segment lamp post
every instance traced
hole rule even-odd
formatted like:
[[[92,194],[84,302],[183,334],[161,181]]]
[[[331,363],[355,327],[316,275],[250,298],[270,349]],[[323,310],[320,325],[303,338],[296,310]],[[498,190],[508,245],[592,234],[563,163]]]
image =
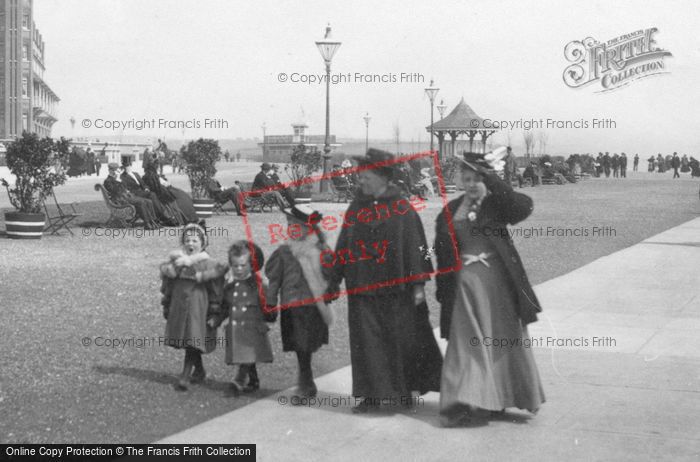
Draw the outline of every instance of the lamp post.
[[[433,140],[433,133],[434,107],[434,103],[435,97],[439,90],[439,88],[434,87],[434,83],[432,79],[431,79],[429,88],[424,89],[430,100],[431,110],[430,138],[430,151],[432,152],[434,147]]]
[[[365,122],[366,126],[366,147],[365,152],[369,151],[368,150],[368,128],[371,117],[368,116],[368,113],[366,113],[366,114],[363,118]]]
[[[439,112],[441,120],[444,118],[444,113],[447,107],[448,106],[444,104],[444,100],[441,99],[440,104],[436,106]]]
[[[261,127],[263,132],[263,162],[265,162],[268,160],[264,157],[266,157],[266,125],[264,121]]]
[[[330,72],[332,59],[337,50],[340,46],[342,42],[331,40],[331,28],[329,23],[328,25],[323,40],[315,42],[325,63],[326,69],[326,115],[325,138],[323,161],[323,175],[325,176],[328,172],[328,165],[330,157],[330,134],[329,123],[330,119],[329,110]],[[321,183],[321,192],[326,192],[328,188],[328,180],[324,179]]]

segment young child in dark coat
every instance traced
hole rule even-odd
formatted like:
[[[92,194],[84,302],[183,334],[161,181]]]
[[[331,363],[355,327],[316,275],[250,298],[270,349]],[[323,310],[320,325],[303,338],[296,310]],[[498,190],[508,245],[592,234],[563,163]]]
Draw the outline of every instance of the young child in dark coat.
[[[265,269],[269,282],[266,298],[267,305],[282,305],[281,324],[283,351],[294,351],[297,356],[299,370],[297,396],[302,399],[316,396],[317,389],[313,379],[311,364],[312,354],[324,344],[328,343],[329,334],[328,327],[333,321],[333,311],[324,301],[330,275],[328,270],[321,265],[321,251],[329,249],[322,232],[317,225],[323,218],[320,213],[305,205],[297,205],[289,209],[285,209],[289,226],[298,225],[305,231],[311,227],[315,232],[311,235],[305,232],[297,239],[293,239],[277,248],[270,257]]]
[[[244,392],[251,392],[259,389],[260,383],[255,363],[264,362],[269,363],[273,361],[272,349],[268,336],[269,327],[265,322],[275,322],[275,316],[266,316],[261,305],[258,285],[263,279],[255,273],[254,268],[261,268],[264,262],[263,251],[256,245],[242,240],[233,243],[228,252],[230,270],[226,274],[220,313],[214,317],[214,325],[219,326],[227,317],[230,322],[226,325],[225,362],[230,365],[239,365],[238,372],[230,386],[230,391],[235,395]],[[251,246],[253,248],[255,263],[251,255]]]
[[[182,391],[187,389],[189,383],[198,383],[203,381],[206,375],[202,360],[202,353],[208,353],[214,350],[216,346],[214,314],[218,313],[221,296],[221,283],[215,280],[222,278],[227,266],[216,263],[204,250],[207,245],[207,237],[205,229],[200,225],[193,223],[185,226],[181,236],[182,248],[170,253],[169,261],[160,265],[163,314],[166,320],[165,339],[166,345],[185,350],[183,370],[176,385],[176,389]]]

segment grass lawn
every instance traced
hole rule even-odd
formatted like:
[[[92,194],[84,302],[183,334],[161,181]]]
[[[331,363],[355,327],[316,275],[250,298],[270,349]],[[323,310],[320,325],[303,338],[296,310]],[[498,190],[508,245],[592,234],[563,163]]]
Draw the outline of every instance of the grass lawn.
[[[40,241],[14,241],[0,237],[0,297],[2,301],[0,346],[5,353],[0,370],[0,443],[116,442],[147,443],[213,418],[296,383],[296,357],[282,353],[278,324],[270,331],[276,362],[259,367],[262,388],[256,395],[234,398],[224,396],[227,384],[234,370],[224,364],[222,348],[204,358],[209,376],[204,384],[183,393],[173,391],[174,375],[180,371],[183,353],[157,344],[165,325],[161,315],[157,266],[177,243],[176,230],[109,237],[100,226],[109,214],[89,180],[63,187],[69,192],[59,194],[61,201],[90,200],[77,205],[84,214],[73,229],[76,235],[46,236]],[[621,180],[592,179],[575,185],[537,187],[521,190],[535,200],[535,211],[529,219],[513,227],[516,243],[533,284],[548,280],[700,215],[699,181],[640,174],[635,179]],[[314,371],[318,376],[349,364],[345,299],[335,303],[339,318],[330,333],[331,342],[314,356]],[[220,215],[208,220],[212,234],[209,253],[222,260],[231,241],[246,238],[241,217]],[[250,214],[254,237],[268,256],[271,252],[266,226],[284,221],[282,213]],[[442,204],[434,200],[421,214],[430,243],[434,235],[434,220]],[[113,348],[95,345],[97,338],[138,340],[146,344]],[[433,325],[437,325],[439,308],[434,299],[433,283],[427,289]],[[323,212],[336,214],[345,209],[344,204],[316,204]],[[530,231],[545,232],[551,226],[553,235],[527,235]],[[594,236],[594,226],[607,231]],[[544,305],[543,310],[555,310],[560,307]],[[89,338],[90,346],[83,346],[83,338]],[[572,293],[586,288],[571,287]]]

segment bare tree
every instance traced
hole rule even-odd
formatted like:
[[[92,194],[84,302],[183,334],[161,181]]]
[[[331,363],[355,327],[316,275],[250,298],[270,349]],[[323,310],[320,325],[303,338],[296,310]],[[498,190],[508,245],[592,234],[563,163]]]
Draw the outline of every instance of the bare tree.
[[[529,158],[532,154],[531,150],[533,149],[535,140],[534,137],[534,133],[530,130],[525,130],[523,133],[523,137],[525,145],[526,151],[526,157]]]
[[[399,123],[397,120],[393,127],[394,141],[395,139],[396,147],[396,153],[400,155],[400,130]]]
[[[539,142],[540,154],[541,155],[547,154],[546,148],[547,146],[548,138],[548,134],[544,131],[540,130],[537,134],[538,142]]]

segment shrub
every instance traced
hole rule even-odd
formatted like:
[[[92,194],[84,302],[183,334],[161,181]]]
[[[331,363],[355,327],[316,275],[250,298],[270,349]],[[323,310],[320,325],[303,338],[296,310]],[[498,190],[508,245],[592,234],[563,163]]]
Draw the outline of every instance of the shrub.
[[[292,181],[297,182],[309,177],[315,172],[321,169],[322,165],[322,155],[316,146],[310,147],[300,144],[294,148],[291,157],[291,162],[285,165],[285,170]],[[296,184],[295,190],[303,189],[302,185]]]
[[[65,183],[67,177],[62,165],[67,162],[69,154],[69,141],[62,137],[58,142],[48,137],[40,139],[37,134],[31,133],[25,131],[20,138],[10,143],[7,148],[6,159],[9,170],[16,177],[13,189],[6,180],[2,178],[2,185],[6,186],[11,204],[18,212],[27,213],[40,213],[42,205],[46,197],[52,193],[54,187]]]
[[[185,171],[189,178],[192,191],[193,199],[201,199],[210,198],[207,191],[207,187],[210,180],[215,176],[216,172],[215,163],[221,159],[221,149],[217,140],[201,138],[195,141],[190,141],[186,146],[182,146],[180,150],[181,157],[185,164]]]

